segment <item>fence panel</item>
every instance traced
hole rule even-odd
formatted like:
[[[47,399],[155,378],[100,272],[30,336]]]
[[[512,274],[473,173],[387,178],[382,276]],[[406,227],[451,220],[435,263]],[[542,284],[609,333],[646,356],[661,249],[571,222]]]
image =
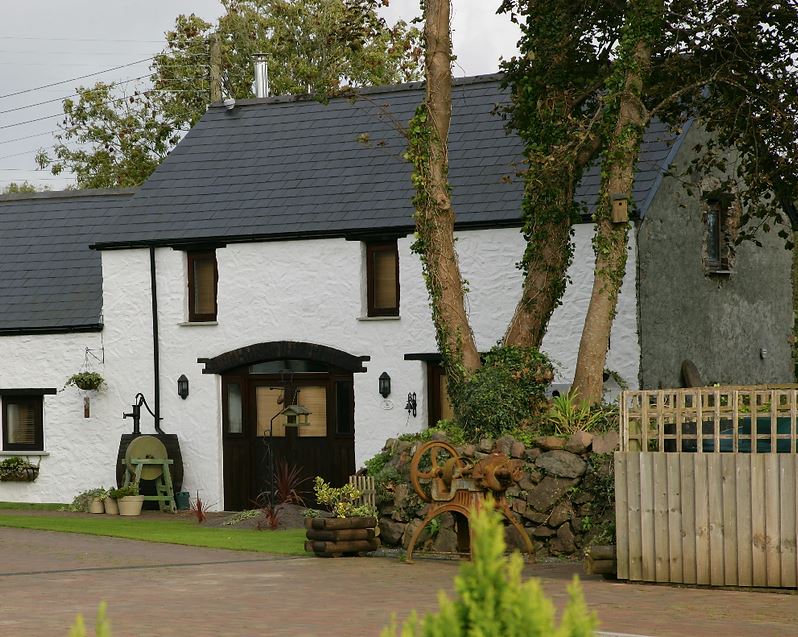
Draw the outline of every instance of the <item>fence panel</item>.
[[[621,579],[644,581],[662,581],[737,586],[795,587],[798,579],[798,505],[798,458],[797,454],[735,453],[730,454],[645,452],[616,451],[616,506],[618,537],[617,550],[618,574]]]

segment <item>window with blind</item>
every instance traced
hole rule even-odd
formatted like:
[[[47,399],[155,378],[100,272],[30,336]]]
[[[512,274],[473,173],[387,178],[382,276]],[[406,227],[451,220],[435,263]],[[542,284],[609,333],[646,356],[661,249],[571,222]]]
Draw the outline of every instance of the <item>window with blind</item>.
[[[24,396],[2,395],[2,423],[3,451],[43,451],[43,400],[41,396]]]
[[[188,296],[189,322],[196,322],[215,321],[217,317],[217,288],[218,274],[215,250],[187,252],[188,264]]]
[[[399,316],[399,268],[397,244],[394,240],[388,242],[370,243],[366,244],[367,270],[367,286],[368,316]]]

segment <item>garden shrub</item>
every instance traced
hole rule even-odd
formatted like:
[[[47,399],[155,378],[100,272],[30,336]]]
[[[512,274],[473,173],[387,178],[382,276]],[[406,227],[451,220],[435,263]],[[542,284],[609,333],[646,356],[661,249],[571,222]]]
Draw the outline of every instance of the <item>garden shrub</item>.
[[[536,349],[511,346],[495,346],[486,354],[483,365],[463,383],[453,400],[458,416],[458,422],[466,439],[475,441],[485,437],[495,438],[511,431],[522,423],[537,420],[547,408],[546,389],[553,379],[553,367],[547,356]]]
[[[420,618],[414,610],[401,629],[400,637],[462,637],[479,635],[483,637],[593,637],[597,621],[594,614],[587,610],[577,577],[569,587],[569,601],[563,612],[559,628],[556,627],[554,604],[544,595],[539,579],[522,580],[523,560],[518,552],[506,557],[503,527],[500,514],[487,505],[472,516],[473,534],[472,561],[463,563],[455,580],[456,600],[451,600],[443,591],[439,595],[440,611]],[[391,625],[383,631],[382,637],[396,637],[398,628],[394,617]]]

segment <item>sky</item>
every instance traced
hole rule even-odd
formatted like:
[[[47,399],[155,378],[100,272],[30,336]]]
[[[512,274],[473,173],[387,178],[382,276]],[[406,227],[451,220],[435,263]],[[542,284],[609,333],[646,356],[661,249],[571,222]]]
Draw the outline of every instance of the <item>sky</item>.
[[[26,0],[4,6],[0,32],[0,190],[12,182],[28,181],[38,186],[58,190],[74,183],[69,175],[54,176],[48,171],[37,170],[34,157],[39,149],[50,150],[62,111],[61,100],[73,94],[77,86],[91,86],[97,81],[124,81],[135,87],[134,78],[148,76],[151,57],[163,48],[165,31],[171,28],[177,15],[192,12],[211,22],[223,12],[219,0]],[[515,54],[519,31],[505,15],[494,15],[500,0],[454,0],[452,24],[456,61],[454,75],[465,76],[496,72],[500,56],[506,58]],[[401,18],[409,21],[419,13],[418,0],[392,0],[382,14],[391,22]]]

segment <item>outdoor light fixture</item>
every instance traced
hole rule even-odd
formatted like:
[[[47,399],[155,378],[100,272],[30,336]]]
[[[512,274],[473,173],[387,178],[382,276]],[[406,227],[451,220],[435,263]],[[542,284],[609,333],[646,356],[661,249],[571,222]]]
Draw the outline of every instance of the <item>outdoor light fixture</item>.
[[[387,398],[391,392],[391,379],[387,372],[383,372],[379,378],[379,392],[383,398]]]
[[[177,383],[177,391],[179,396],[184,400],[186,399],[189,394],[189,382],[187,377],[183,374],[178,378]]]
[[[405,406],[405,410],[414,417],[418,416],[417,415],[417,398],[415,392],[410,392],[412,393],[408,393],[407,402]]]

